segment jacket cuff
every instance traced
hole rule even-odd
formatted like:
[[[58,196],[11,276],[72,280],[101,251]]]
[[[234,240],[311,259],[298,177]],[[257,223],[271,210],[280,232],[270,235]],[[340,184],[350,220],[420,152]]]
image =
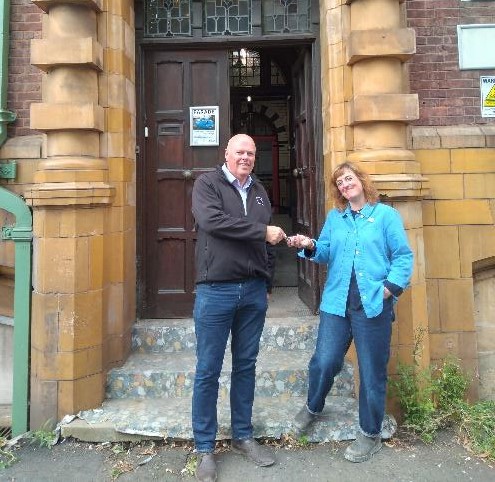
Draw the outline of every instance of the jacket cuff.
[[[304,256],[308,258],[311,258],[315,256],[317,249],[316,241],[313,239],[312,238],[313,246],[314,246],[313,250],[305,249],[304,250]]]
[[[403,288],[395,284],[390,282],[387,280],[386,279],[383,283],[386,288],[391,292],[393,296],[398,297],[403,293]]]

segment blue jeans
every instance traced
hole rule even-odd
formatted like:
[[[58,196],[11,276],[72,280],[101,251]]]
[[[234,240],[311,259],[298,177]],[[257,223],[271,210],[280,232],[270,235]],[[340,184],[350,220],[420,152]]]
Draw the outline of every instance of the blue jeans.
[[[196,450],[200,452],[210,452],[214,451],[217,428],[217,403],[220,375],[229,334],[231,333],[232,370],[230,395],[232,438],[238,440],[251,438],[253,434],[252,420],[252,407],[254,398],[256,361],[259,350],[259,342],[263,329],[267,307],[267,292],[265,280],[256,278],[238,282],[231,282],[198,284],[194,308],[197,359],[192,406],[192,424]]]
[[[355,345],[358,359],[360,380],[359,399],[359,421],[362,432],[368,436],[376,436],[380,434],[385,411],[387,376],[387,366],[390,355],[390,346],[392,326],[392,298],[384,300],[384,308],[381,314],[373,318],[367,318],[361,307],[354,309],[348,306],[345,318],[320,311],[320,321],[316,348],[309,365],[309,384],[307,406],[310,412],[319,413],[323,410],[325,399],[333,384],[335,376],[341,371],[346,353],[353,338]]]

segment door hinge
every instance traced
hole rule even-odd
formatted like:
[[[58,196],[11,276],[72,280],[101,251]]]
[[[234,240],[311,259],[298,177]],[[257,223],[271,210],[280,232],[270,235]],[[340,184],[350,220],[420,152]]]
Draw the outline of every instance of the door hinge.
[[[140,146],[136,145],[135,148],[135,152],[138,156],[140,153]]]

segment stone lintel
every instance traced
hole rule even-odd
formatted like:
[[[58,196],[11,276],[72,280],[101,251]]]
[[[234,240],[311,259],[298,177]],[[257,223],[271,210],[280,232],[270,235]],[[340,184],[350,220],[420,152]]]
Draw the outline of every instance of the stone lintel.
[[[350,104],[350,120],[352,125],[369,122],[391,121],[404,122],[410,122],[419,119],[419,103],[417,94],[374,94],[370,95],[355,95]]]
[[[66,4],[67,5],[77,5],[86,6],[98,12],[102,12],[102,6],[103,0],[31,0],[32,2],[45,12],[49,12],[50,8],[56,5]]]
[[[86,206],[100,204],[110,204],[115,190],[112,186],[102,182],[52,182],[35,185],[27,189],[24,194],[27,204],[31,206],[56,206],[60,207],[67,206],[82,205]]]
[[[31,129],[50,131],[51,130],[93,130],[103,132],[104,128],[104,110],[101,106],[91,103],[79,104],[73,103],[61,104],[31,103],[30,124]]]
[[[31,64],[46,72],[55,67],[62,66],[85,66],[100,71],[103,69],[103,48],[96,40],[91,37],[85,38],[64,38],[63,42],[58,39],[33,39],[31,42]]]
[[[361,30],[351,32],[347,46],[347,64],[351,65],[361,60],[377,57],[381,57],[396,58],[404,62],[411,58],[416,51],[415,42],[415,31],[411,28],[396,28],[398,29],[368,30]]]

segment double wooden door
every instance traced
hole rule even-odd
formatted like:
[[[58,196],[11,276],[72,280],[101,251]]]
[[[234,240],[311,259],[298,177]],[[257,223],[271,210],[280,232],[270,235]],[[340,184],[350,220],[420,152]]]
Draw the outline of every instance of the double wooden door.
[[[139,317],[144,318],[183,318],[191,316],[194,299],[195,281],[194,255],[195,241],[194,221],[191,211],[191,196],[194,180],[202,173],[212,169],[223,162],[225,146],[230,136],[230,112],[228,50],[190,50],[149,51],[145,57],[143,83],[144,130],[138,168],[141,172],[140,191],[140,244],[138,281],[139,291]],[[293,167],[296,196],[294,232],[316,234],[316,162],[313,117],[313,93],[311,87],[311,54],[309,50],[303,53],[293,69]],[[189,110],[190,106],[219,106],[219,146],[191,147],[190,142],[190,119]],[[299,261],[299,295],[312,309],[316,309],[319,293],[315,266]]]

